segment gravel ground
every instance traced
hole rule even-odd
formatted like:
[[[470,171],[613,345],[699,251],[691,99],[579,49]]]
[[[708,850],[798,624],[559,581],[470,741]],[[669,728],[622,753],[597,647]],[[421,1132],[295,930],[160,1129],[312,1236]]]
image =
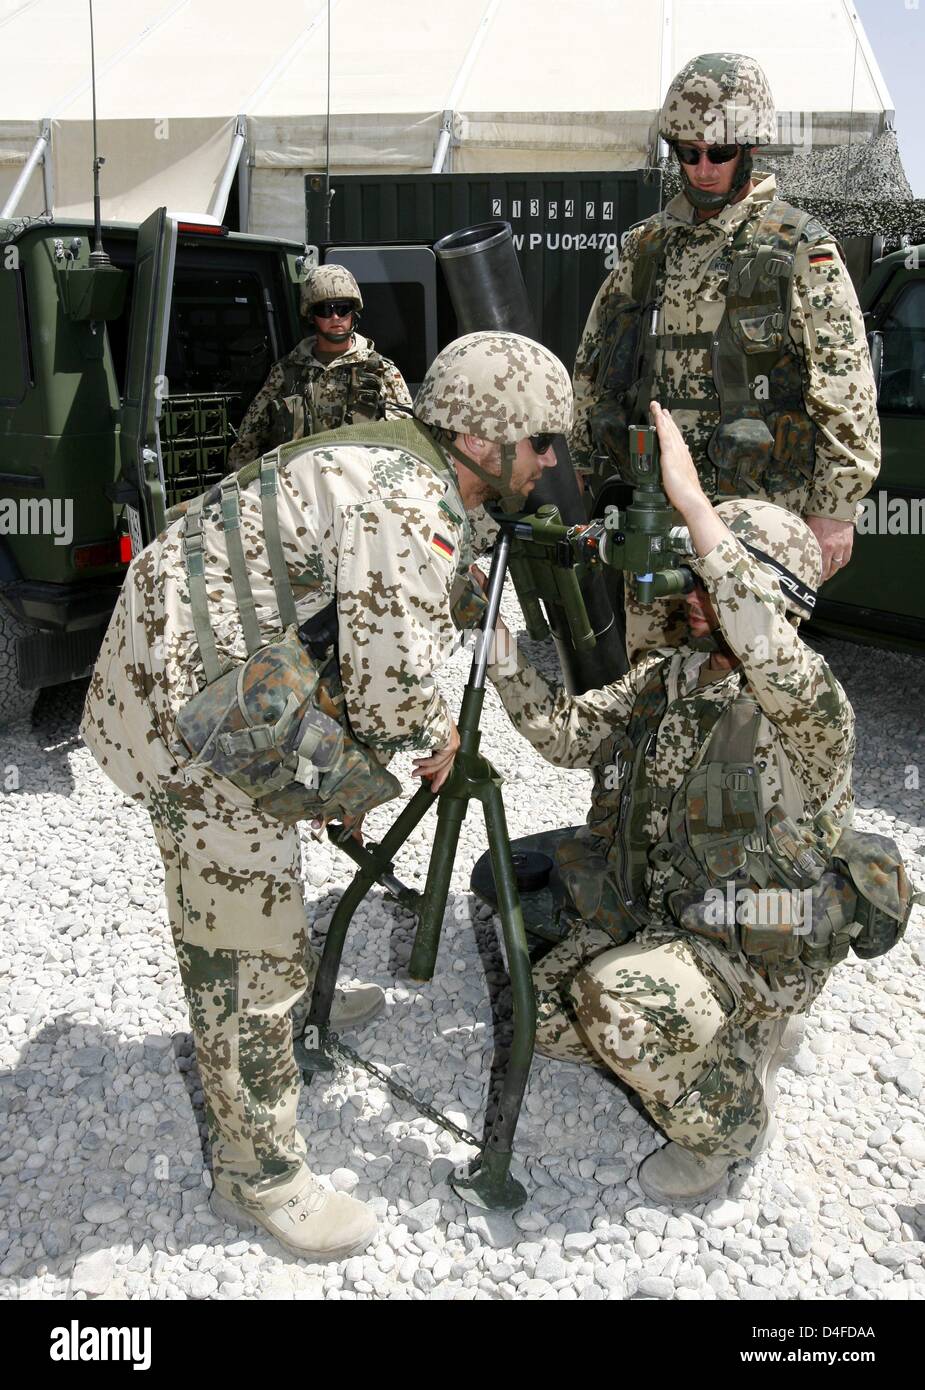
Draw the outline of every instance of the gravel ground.
[[[648,1206],[631,1174],[661,1139],[625,1092],[603,1073],[536,1058],[517,1138],[520,1175],[531,1189],[527,1205],[513,1216],[469,1213],[444,1180],[468,1151],[358,1070],[304,1091],[300,1111],[314,1167],[324,1180],[371,1202],[381,1218],[377,1241],[365,1255],[325,1267],[298,1262],[271,1240],[244,1239],[209,1213],[201,1092],[162,899],[162,872],[146,817],[108,783],[76,736],[83,686],[43,694],[31,726],[0,735],[1,951],[0,963],[0,1193],[0,1292],[4,1298],[183,1298],[914,1299],[925,1297],[925,1127],[923,1121],[922,909],[918,909],[904,943],[880,961],[840,966],[809,1019],[801,1049],[780,1074],[779,1129],[771,1150],[752,1167],[739,1164],[718,1200],[673,1210]],[[359,1036],[359,1051],[387,1066],[463,1124],[478,1131],[496,1024],[506,1016],[503,966],[489,915],[475,909],[465,890],[471,865],[485,847],[484,826],[475,807],[465,823],[435,980],[419,989],[405,975],[412,921],[377,891],[361,907],[347,943],[343,975],[384,985],[388,1010]],[[859,826],[894,834],[919,882],[925,884],[925,816],[914,773],[925,774],[921,660],[827,641],[823,646],[856,706],[859,742],[855,773]],[[550,769],[513,733],[492,691],[485,707],[483,746],[505,777],[507,814],[513,836],[583,819],[589,777]],[[311,846],[304,864],[318,941],[351,869],[329,846]],[[399,875],[420,884],[425,870],[430,818],[398,861]],[[445,691],[458,702],[468,663],[460,654],[440,677]],[[369,819],[373,837],[395,814],[381,811]]]

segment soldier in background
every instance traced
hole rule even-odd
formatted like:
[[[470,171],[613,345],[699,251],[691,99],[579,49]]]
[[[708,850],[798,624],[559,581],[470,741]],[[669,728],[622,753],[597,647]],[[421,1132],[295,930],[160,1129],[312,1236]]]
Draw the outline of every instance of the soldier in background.
[[[355,331],[364,300],[352,272],[335,263],[312,268],[301,288],[300,312],[315,330],[274,367],[244,416],[234,445],[228,453],[228,470],[233,471],[280,444],[344,425],[385,418],[399,418],[411,411],[411,397],[401,373],[394,363],[374,350],[374,344]]]
[[[533,969],[539,996],[537,1047],[545,1056],[606,1066],[637,1093],[670,1142],[644,1159],[636,1176],[645,1194],[658,1200],[704,1199],[719,1186],[735,1159],[757,1155],[767,1143],[776,1070],[781,1060],[786,1022],[807,1010],[851,942],[859,956],[877,955],[901,937],[913,898],[895,843],[852,830],[851,766],[855,743],[853,710],[826,661],[801,641],[797,628],[821,575],[820,545],[804,521],[765,501],[734,499],[712,507],[679,430],[656,405],[665,492],[686,522],[696,552],[690,563],[697,582],[685,601],[688,630],[683,643],[650,651],[618,683],[574,697],[549,685],[519,654],[512,674],[505,627],[498,628],[503,671],[488,669],[514,726],[555,766],[590,768],[594,778],[588,827],[559,843],[556,858],[568,896],[569,935]],[[868,941],[859,927],[874,900],[883,914]]]
[[[306,1259],[338,1258],[364,1247],[375,1232],[376,1219],[362,1202],[321,1189],[305,1163],[306,1145],[295,1124],[301,1076],[293,1056],[291,1010],[311,988],[317,966],[302,889],[299,819],[351,819],[402,790],[386,765],[399,750],[433,751],[416,768],[436,792],[451,770],[460,736],[432,677],[472,618],[469,513],[496,496],[510,504],[530,493],[543,468],[556,465],[550,437],[569,428],[572,391],[567,368],[542,346],[512,333],[475,333],[449,344],[430,366],[416,401],[416,418],[355,425],[249,464],[204,495],[135,558],[128,572],[92,678],[80,731],[103,769],[124,793],[148,809],[164,863],[169,916],[192,1026],[211,1136],[216,1212],[228,1221],[259,1225]],[[356,1008],[341,999],[330,1021],[335,1028],[364,1015],[366,987]],[[336,645],[321,634],[332,622]]]
[[[804,518],[821,545],[824,580],[850,560],[856,514],[879,469],[880,439],[875,387],[861,313],[839,246],[821,223],[776,198],[775,177],[752,169],[753,148],[777,141],[773,98],[760,65],[748,56],[720,52],[692,59],[674,79],[662,107],[658,129],[679,161],[682,191],[663,211],[629,231],[619,266],[604,281],[590,312],[574,368],[575,412],[569,447],[575,466],[593,478],[592,493],[625,462],[627,423],[645,423],[650,399],[670,409],[691,449],[704,490],[710,498],[754,497],[772,501]],[[673,599],[645,609],[627,593],[627,648],[630,658],[684,626],[683,604]]]

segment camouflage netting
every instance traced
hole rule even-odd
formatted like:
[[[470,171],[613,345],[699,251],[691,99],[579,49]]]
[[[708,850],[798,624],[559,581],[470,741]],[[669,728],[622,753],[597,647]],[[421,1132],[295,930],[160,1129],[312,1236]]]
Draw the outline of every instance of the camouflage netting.
[[[904,244],[925,243],[925,200],[914,198],[900,158],[895,131],[889,130],[880,136],[869,140],[787,155],[757,154],[756,166],[776,173],[781,196],[818,217],[839,239],[874,234],[884,235],[886,253]],[[680,191],[680,174],[673,156],[664,168],[664,203]]]

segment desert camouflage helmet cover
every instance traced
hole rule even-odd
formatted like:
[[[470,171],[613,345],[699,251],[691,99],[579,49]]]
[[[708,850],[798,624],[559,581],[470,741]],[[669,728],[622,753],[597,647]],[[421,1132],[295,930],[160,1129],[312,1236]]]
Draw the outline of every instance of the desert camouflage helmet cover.
[[[718,504],[716,512],[737,539],[754,552],[759,551],[785,570],[814,595],[822,578],[822,553],[817,539],[805,521],[781,507],[759,499],[731,499]],[[777,575],[789,608],[803,616],[810,616],[812,605],[799,601],[799,592],[788,584],[787,578]]]
[[[773,143],[776,139],[776,119],[773,99],[766,76],[757,61],[746,55],[731,53],[712,53],[698,56],[688,62],[674,78],[665,97],[659,119],[659,132],[666,141],[685,141],[754,146]]]
[[[431,363],[415,401],[414,415],[424,423],[499,443],[514,444],[528,436],[543,433],[564,434],[571,425],[572,389],[569,374],[562,362],[541,344],[519,334],[500,331],[482,331],[465,335],[448,344]]]
[[[301,287],[300,309],[303,316],[310,317],[312,304],[331,299],[350,299],[359,311],[363,308],[362,296],[356,280],[346,267],[334,263],[311,268]]]

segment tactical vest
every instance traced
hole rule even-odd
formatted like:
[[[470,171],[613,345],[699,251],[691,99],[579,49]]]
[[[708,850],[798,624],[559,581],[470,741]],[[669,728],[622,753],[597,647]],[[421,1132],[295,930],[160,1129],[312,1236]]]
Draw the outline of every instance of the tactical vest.
[[[294,598],[282,546],[278,509],[278,465],[292,452],[326,445],[377,445],[401,448],[445,480],[455,477],[426,428],[411,419],[353,426],[292,443],[244,467],[186,506],[181,534],[193,621],[206,683],[178,714],[176,752],[184,770],[203,766],[245,792],[262,811],[287,823],[313,817],[357,816],[400,793],[400,783],[351,732],[333,645],[319,661],[300,638]],[[219,657],[210,617],[204,570],[203,507],[220,501],[223,531],[247,656],[245,662],[223,663]],[[280,634],[268,643],[261,636],[241,538],[240,489],[259,478],[264,541],[278,609]]]
[[[748,219],[738,228],[728,248],[729,270],[725,309],[717,331],[673,334],[653,332],[663,292],[669,229],[662,214],[646,223],[638,237],[630,294],[616,297],[602,333],[590,428],[596,446],[625,479],[627,475],[627,425],[648,422],[648,403],[655,398],[667,409],[692,410],[717,421],[706,450],[711,471],[697,465],[708,492],[717,496],[779,495],[808,483],[814,472],[816,427],[805,409],[800,355],[788,329],[796,248],[802,242],[809,245],[832,238],[820,223],[784,202],[773,199],[759,216]],[[698,349],[711,354],[712,392],[701,398],[672,397],[658,387],[657,352]]]
[[[700,716],[698,756],[677,789],[657,785],[651,771],[651,754],[667,706],[671,663],[679,670],[680,655],[656,667],[636,697],[626,728],[602,746],[588,824],[601,850],[566,841],[558,855],[560,873],[579,913],[622,943],[646,925],[659,902],[676,925],[774,971],[797,962],[828,967],[845,957],[850,946],[865,959],[883,953],[902,937],[914,900],[898,849],[891,839],[840,827],[829,813],[843,789],[837,788],[821,811],[809,822],[799,785],[786,769],[780,803],[764,810],[755,749],[763,712],[752,697],[742,693],[722,711],[705,700]],[[647,835],[648,814],[653,805],[668,811],[667,830],[653,846]]]
[[[269,437],[271,447],[356,423],[373,422],[385,416],[384,381],[385,360],[376,351],[371,351],[363,361],[318,370],[309,363],[307,383],[305,365],[300,365],[297,373],[293,371],[292,390],[270,403]],[[336,378],[337,396],[342,391],[342,398],[329,403],[316,401],[316,388],[324,386],[326,378],[332,375]]]

